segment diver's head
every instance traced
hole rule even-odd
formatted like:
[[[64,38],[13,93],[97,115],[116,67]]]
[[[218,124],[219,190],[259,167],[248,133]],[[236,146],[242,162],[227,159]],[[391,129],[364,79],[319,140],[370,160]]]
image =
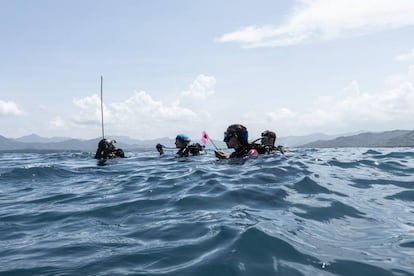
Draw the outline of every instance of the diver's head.
[[[229,148],[237,148],[248,144],[248,133],[247,128],[240,124],[234,124],[229,126],[224,134],[224,140]]]
[[[276,139],[276,133],[272,131],[267,130],[261,133],[262,138],[261,143],[264,145],[270,145],[274,146]]]
[[[191,141],[187,135],[183,134],[178,134],[176,137],[176,139],[175,144],[177,148],[183,148],[187,146],[190,142]]]

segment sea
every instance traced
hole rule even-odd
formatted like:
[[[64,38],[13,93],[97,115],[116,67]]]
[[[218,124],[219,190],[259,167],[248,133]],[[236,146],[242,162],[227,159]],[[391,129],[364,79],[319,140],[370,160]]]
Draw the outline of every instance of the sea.
[[[216,160],[214,152],[209,150],[206,155],[179,159],[171,151],[160,157],[157,151],[126,152],[127,158],[98,162],[93,159],[94,152],[34,153],[0,153],[0,275],[255,275],[414,275],[414,148],[373,148],[306,149],[292,148],[285,154],[266,155],[238,160]]]

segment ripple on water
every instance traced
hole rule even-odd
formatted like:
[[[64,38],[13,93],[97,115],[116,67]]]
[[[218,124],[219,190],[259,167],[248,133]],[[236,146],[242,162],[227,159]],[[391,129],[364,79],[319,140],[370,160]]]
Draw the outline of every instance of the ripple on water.
[[[107,162],[105,166],[98,166],[91,153],[27,154],[0,155],[0,275],[237,275],[412,275],[414,242],[414,196],[413,191],[414,153],[408,149],[294,149],[285,155],[266,156],[234,162],[216,161],[213,153],[195,158],[178,159],[172,155],[160,156],[153,152],[129,152],[129,158]]]

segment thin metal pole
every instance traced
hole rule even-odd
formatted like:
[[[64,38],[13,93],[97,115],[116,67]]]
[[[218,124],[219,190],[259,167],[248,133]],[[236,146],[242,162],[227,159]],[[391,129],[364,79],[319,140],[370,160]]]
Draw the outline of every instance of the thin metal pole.
[[[104,139],[104,126],[103,111],[103,76],[101,76],[101,115],[102,131],[102,139]]]

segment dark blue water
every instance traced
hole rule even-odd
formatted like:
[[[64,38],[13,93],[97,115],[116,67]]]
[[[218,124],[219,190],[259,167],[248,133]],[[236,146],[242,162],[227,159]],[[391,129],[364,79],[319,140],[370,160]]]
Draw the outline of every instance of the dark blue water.
[[[285,155],[261,157],[240,162],[216,161],[212,153],[187,159],[174,158],[172,154],[161,157],[155,152],[127,152],[129,158],[111,161],[104,166],[98,166],[91,153],[23,154],[0,154],[0,275],[256,275],[414,275],[414,151],[410,149],[329,149],[320,150],[296,149]]]

